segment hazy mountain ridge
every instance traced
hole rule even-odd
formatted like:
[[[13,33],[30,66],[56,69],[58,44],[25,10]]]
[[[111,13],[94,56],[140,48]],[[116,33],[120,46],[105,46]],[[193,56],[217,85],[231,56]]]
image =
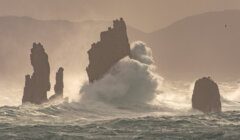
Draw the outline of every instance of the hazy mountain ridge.
[[[147,45],[153,49],[153,54],[158,67],[158,71],[165,79],[182,80],[192,80],[200,77],[209,75],[218,80],[237,80],[240,74],[240,67],[238,63],[240,48],[240,41],[238,38],[240,35],[240,11],[231,11],[212,12],[194,16],[188,17],[171,25],[166,28],[150,33],[145,33],[128,25],[128,34],[130,41],[141,40],[147,43]],[[7,79],[3,82],[19,81],[24,82],[24,74],[32,72],[29,60],[30,49],[33,42],[41,42],[44,46],[49,56],[51,66],[51,74],[53,77],[57,67],[62,66],[66,68],[66,75],[85,74],[85,68],[88,63],[87,55],[87,51],[90,47],[92,43],[98,41],[100,32],[106,30],[111,25],[111,21],[95,21],[93,20],[81,22],[73,22],[62,20],[39,20],[27,17],[19,17],[9,16],[7,17],[0,17],[0,62],[2,66],[0,71],[2,79]]]
[[[238,62],[240,58],[239,51],[240,53],[240,42],[239,38],[240,34],[240,10],[226,10],[228,11],[212,12],[206,13],[189,17],[179,21],[171,25],[166,28],[149,34],[147,41],[152,48],[154,53],[155,59],[158,65],[160,73],[165,77],[176,80],[192,80],[202,76],[209,75],[218,80],[237,80],[240,76],[240,66]]]
[[[28,17],[23,17],[8,16],[4,17],[0,17],[0,61],[1,65],[0,74],[2,79],[0,83],[24,83],[24,75],[32,72],[32,70],[29,59],[30,50],[33,42],[41,42],[46,50],[49,56],[49,60],[51,67],[51,73],[52,77],[59,66],[65,67],[67,76],[72,76],[81,74],[85,74],[85,68],[88,63],[87,51],[91,46],[92,43],[98,41],[100,38],[99,33],[107,29],[111,25],[111,21],[93,21],[95,20],[80,22],[73,22],[62,20],[39,20]],[[139,35],[144,35],[144,33],[132,27],[128,27],[129,36],[133,35],[133,40]],[[82,78],[79,75],[78,79]],[[50,80],[54,80],[53,78]]]

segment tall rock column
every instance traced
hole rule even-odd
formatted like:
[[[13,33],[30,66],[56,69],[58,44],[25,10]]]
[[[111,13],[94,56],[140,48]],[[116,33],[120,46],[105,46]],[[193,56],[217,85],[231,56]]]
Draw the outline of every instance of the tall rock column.
[[[109,27],[107,31],[101,32],[100,37],[100,41],[92,44],[91,48],[88,52],[89,60],[89,64],[87,68],[86,69],[88,76],[90,84],[91,83],[102,78],[105,73],[115,64],[120,60],[125,57],[130,55],[130,45],[128,40],[126,24],[122,18],[119,19],[121,20],[114,20],[113,23],[113,27]]]
[[[25,80],[24,95],[23,93],[22,103],[30,102],[31,103],[36,104],[40,104],[45,102],[48,101],[47,96],[47,91],[51,90],[50,89],[50,68],[48,60],[48,56],[45,51],[43,47],[40,43],[36,44],[37,43],[33,43],[33,47],[31,50],[30,58],[31,60],[31,64],[33,67],[33,73],[30,77],[30,75],[26,75]]]
[[[63,77],[63,73],[64,69],[61,67],[60,67],[56,74],[56,83],[54,87],[55,94],[49,98],[51,99],[49,100],[59,99],[63,99],[63,90],[64,86]]]
[[[219,89],[217,84],[209,77],[205,77],[200,79],[195,82],[195,85],[192,97],[192,106],[193,108],[201,111],[205,113],[214,112],[221,112],[221,105]]]

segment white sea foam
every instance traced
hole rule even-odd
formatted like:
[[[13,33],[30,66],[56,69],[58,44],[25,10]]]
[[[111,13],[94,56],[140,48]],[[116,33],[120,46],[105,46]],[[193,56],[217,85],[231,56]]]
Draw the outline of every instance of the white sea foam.
[[[151,51],[151,49],[146,46],[143,42],[138,41],[131,45],[131,51],[132,59],[126,57],[121,60],[114,66],[111,69],[103,78],[93,83],[85,83],[82,88],[81,91],[82,96],[81,101],[92,100],[99,100],[110,103],[115,104],[127,106],[131,104],[146,104],[150,102],[155,99],[163,80],[163,78],[158,75],[154,70],[155,67]]]

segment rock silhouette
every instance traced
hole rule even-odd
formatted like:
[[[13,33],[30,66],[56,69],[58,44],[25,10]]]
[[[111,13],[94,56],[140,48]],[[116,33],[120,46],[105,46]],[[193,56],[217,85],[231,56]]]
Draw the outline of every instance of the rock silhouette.
[[[45,51],[43,47],[40,43],[36,44],[37,43],[33,43],[33,47],[31,50],[30,58],[31,60],[31,64],[33,67],[33,72],[32,76],[28,75],[25,76],[25,84],[23,97],[22,99],[22,103],[30,102],[31,103],[36,104],[40,104],[45,102],[48,101],[47,96],[47,91],[51,90],[50,89],[50,79],[49,81],[50,73],[50,68],[48,60],[48,56]]]
[[[63,90],[64,86],[63,79],[63,73],[64,69],[61,67],[60,67],[56,74],[56,83],[54,87],[55,94],[49,98],[49,100],[62,99],[63,99]]]
[[[193,108],[201,111],[205,113],[214,112],[221,112],[221,106],[220,95],[219,91],[218,86],[210,77],[205,77],[200,79],[195,82],[195,85],[192,98],[192,106]]]
[[[91,48],[88,52],[89,58],[89,64],[87,68],[86,69],[88,75],[89,81],[91,83],[102,78],[105,73],[115,64],[121,59],[127,56],[130,56],[130,47],[127,34],[127,30],[126,25],[123,19],[121,17],[120,20],[114,20],[113,23],[113,28],[109,27],[107,31],[101,32],[100,37],[100,41],[92,44]]]

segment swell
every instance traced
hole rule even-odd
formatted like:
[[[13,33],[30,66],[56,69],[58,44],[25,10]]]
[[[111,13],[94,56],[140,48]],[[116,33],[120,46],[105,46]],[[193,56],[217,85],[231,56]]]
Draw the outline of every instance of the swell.
[[[71,123],[61,122],[63,123],[53,123],[49,122],[44,124],[34,124],[20,125],[12,123],[0,123],[0,137],[7,139],[39,139],[43,138],[48,139],[157,139],[155,138],[162,139],[236,139],[240,136],[239,132],[240,128],[240,112],[236,111],[230,111],[222,113],[203,114],[176,116],[161,116],[149,114],[149,116],[141,117],[125,118],[121,118],[105,120],[101,120],[95,121],[85,124],[78,121],[75,121]]]

